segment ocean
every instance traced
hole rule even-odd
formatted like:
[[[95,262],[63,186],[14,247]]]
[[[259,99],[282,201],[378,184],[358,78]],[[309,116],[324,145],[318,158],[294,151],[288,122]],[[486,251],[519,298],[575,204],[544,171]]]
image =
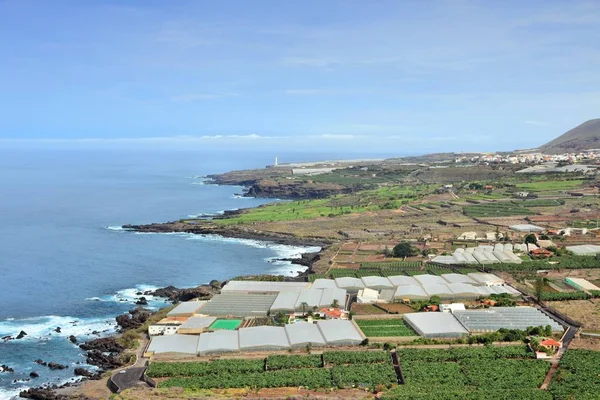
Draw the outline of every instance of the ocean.
[[[74,381],[73,368],[85,365],[84,352],[67,339],[74,334],[80,342],[96,337],[94,331],[107,335],[116,331],[115,316],[135,307],[136,292],[171,285],[187,287],[247,274],[266,273],[293,275],[304,268],[285,262],[275,262],[277,258],[293,257],[308,249],[254,241],[176,234],[140,234],[119,230],[120,225],[168,221],[204,213],[218,213],[227,210],[257,206],[274,200],[238,197],[242,187],[207,185],[202,176],[237,169],[263,167],[273,161],[272,154],[235,152],[227,153],[179,151],[37,150],[0,150],[0,336],[15,336],[22,330],[28,334],[21,340],[0,341],[0,363],[13,368],[15,373],[0,373],[0,399],[11,398],[25,388]],[[298,161],[338,158],[335,154],[291,154],[286,157]],[[38,359],[69,365],[69,369],[53,371],[33,362]],[[164,299],[150,298],[150,307],[155,309],[165,305]],[[31,371],[39,373],[40,377],[26,382]]]

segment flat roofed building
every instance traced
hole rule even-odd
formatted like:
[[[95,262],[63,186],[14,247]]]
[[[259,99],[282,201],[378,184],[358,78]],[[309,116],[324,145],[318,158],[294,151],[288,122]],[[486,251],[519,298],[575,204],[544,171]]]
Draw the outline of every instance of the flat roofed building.
[[[333,279],[322,279],[320,278],[315,280],[312,284],[310,288],[313,289],[333,289],[338,288],[338,287]]]
[[[259,327],[242,328],[238,330],[239,336],[240,351],[257,351],[280,350],[289,348],[290,344],[285,331],[284,327],[264,326],[257,326]]]
[[[192,316],[178,328],[178,333],[183,334],[199,334],[205,331],[216,319],[216,317],[196,316]]]
[[[468,332],[451,313],[437,312],[422,312],[420,313],[414,313],[404,314],[404,320],[420,335],[427,338],[458,338],[468,335]]]
[[[396,290],[394,294],[394,299],[399,300],[404,300],[402,299],[411,300],[425,300],[431,298],[420,285],[410,285],[408,286],[399,286]]]
[[[145,354],[151,355],[152,354],[174,353],[179,354],[191,354],[196,355],[199,337],[192,335],[188,335],[172,334],[174,335],[158,336],[151,337],[151,341]]]
[[[159,323],[148,326],[148,332],[149,336],[165,335],[169,335],[176,334],[178,330],[181,325],[181,322],[174,321],[167,323]]]
[[[313,346],[325,346],[326,342],[316,324],[310,323],[296,323],[294,324],[289,324],[284,327],[286,333],[291,347],[294,348],[304,348],[308,345]]]
[[[394,286],[404,286],[415,285],[419,285],[419,283],[417,280],[410,276],[399,275],[397,276],[393,276],[387,277]]]
[[[356,345],[361,343],[365,339],[352,321],[332,319],[333,320],[318,321],[317,325],[323,337],[328,345]]]
[[[271,316],[280,312],[287,313],[293,313],[295,310],[295,305],[297,301],[300,294],[299,292],[280,292],[277,296],[270,309]]]
[[[338,287],[345,290],[350,293],[357,293],[359,290],[364,289],[364,285],[361,279],[350,277],[342,277],[334,279]]]
[[[202,333],[199,338],[197,352],[200,356],[230,352],[235,352],[239,351],[239,345],[238,330],[218,330],[218,331],[206,333]]]
[[[373,289],[378,291],[383,289],[392,288],[395,286],[392,283],[388,278],[379,276],[367,276],[361,278],[365,288]]]
[[[190,301],[186,302],[183,302],[177,305],[174,309],[167,313],[168,317],[177,316],[186,316],[190,317],[195,314],[199,313],[201,308],[206,305],[207,301]]]
[[[455,311],[453,314],[461,323],[466,328],[471,332],[494,332],[502,328],[523,330],[531,326],[543,326],[550,325],[553,331],[557,332],[561,332],[565,329],[546,314],[534,307],[495,307],[487,309],[480,309],[459,311]]]
[[[237,281],[230,281],[220,290],[223,294],[231,292],[242,293],[258,293],[256,294],[265,293],[276,294],[282,291],[295,291],[299,292],[310,288],[311,284],[307,282],[282,282],[260,281]]]
[[[202,309],[203,314],[211,316],[236,317],[264,317],[268,315],[270,309],[277,297],[277,294],[258,294],[236,293],[228,292],[214,296]]]

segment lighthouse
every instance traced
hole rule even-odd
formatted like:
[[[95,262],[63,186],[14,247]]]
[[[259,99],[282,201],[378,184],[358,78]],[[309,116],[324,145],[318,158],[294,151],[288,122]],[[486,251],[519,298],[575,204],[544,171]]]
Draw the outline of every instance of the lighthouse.
[[[279,157],[275,156],[274,165],[275,167],[278,166],[278,158]]]

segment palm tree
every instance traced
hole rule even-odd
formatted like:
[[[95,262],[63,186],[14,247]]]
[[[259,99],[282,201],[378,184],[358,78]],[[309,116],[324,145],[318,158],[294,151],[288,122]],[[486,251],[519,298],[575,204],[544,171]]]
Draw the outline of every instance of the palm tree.
[[[307,302],[302,302],[301,304],[303,316],[306,315],[305,311],[307,306],[308,306]]]
[[[535,291],[535,295],[538,302],[540,302],[544,291],[544,288],[548,280],[546,277],[537,277],[535,281],[535,287],[534,285]]]
[[[332,308],[337,308],[339,307],[339,303],[338,299],[334,299],[331,305]]]

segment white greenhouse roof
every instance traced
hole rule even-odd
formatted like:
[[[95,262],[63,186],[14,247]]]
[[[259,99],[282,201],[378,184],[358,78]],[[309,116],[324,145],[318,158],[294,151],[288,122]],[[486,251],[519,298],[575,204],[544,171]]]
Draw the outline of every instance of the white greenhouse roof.
[[[476,287],[470,284],[458,282],[459,283],[450,283],[446,286],[454,293],[454,298],[476,298],[482,295],[480,293]]]
[[[319,307],[321,298],[323,293],[323,289],[311,289],[307,290],[301,291],[296,301],[295,309],[300,310],[302,309],[302,303],[306,303],[305,308],[309,310],[314,307]]]
[[[285,329],[289,342],[292,347],[303,347],[310,343],[313,346],[323,346],[327,344],[316,324],[310,323],[297,323],[285,325]]]
[[[512,225],[508,227],[511,229],[521,232],[541,232],[545,230],[545,228],[538,226],[530,224],[519,224],[515,225]]]
[[[474,284],[475,282],[473,279],[466,275],[454,273],[451,273],[447,274],[442,274],[441,277],[449,283],[470,283]]]
[[[553,331],[564,331],[563,327],[547,315],[536,308],[532,307],[494,307],[489,309],[456,311],[454,315],[470,332],[492,332],[502,328],[523,330],[531,326],[543,326],[550,325]]]
[[[278,294],[249,294],[241,292],[227,292],[214,296],[202,309],[202,313],[207,315],[216,316],[233,316],[240,317],[261,316],[266,317]]]
[[[363,289],[364,285],[361,279],[350,277],[339,277],[341,278],[336,278],[335,281],[338,287],[343,289],[350,290],[356,290]]]
[[[446,298],[450,298],[454,296],[454,294],[447,284],[427,284],[422,287],[430,297],[435,295]]]
[[[152,337],[151,342],[146,352],[152,352],[156,354],[165,353],[172,353],[195,354],[196,355],[199,337],[195,335],[188,335],[172,334],[174,335],[154,336]]]
[[[334,289],[323,289],[323,293],[321,298],[319,307],[330,307],[333,303],[337,299],[338,307],[342,308],[345,306],[346,298],[347,293],[345,289],[336,288]]]
[[[421,275],[415,275],[414,278],[423,286],[429,285],[432,284],[445,284],[446,282],[442,277],[434,275],[427,274],[423,274]]]
[[[594,245],[575,245],[573,246],[566,246],[566,249],[572,252],[576,255],[594,255],[600,253],[600,246]]]
[[[242,328],[238,330],[239,336],[239,344],[241,350],[247,350],[276,349],[282,349],[289,348],[290,346],[284,327],[264,326],[257,326],[259,327]]]
[[[419,300],[429,299],[430,297],[424,290],[421,286],[417,285],[411,285],[407,286],[399,286],[396,290],[395,295],[394,293],[394,298],[398,299],[402,299]]]
[[[214,317],[194,316],[186,320],[179,328],[188,329],[198,329],[207,328],[218,318]]]
[[[468,273],[467,275],[471,278],[477,282],[481,284],[503,284],[504,280],[497,276],[493,274],[476,272],[477,273]]]
[[[364,339],[360,332],[356,328],[352,321],[346,320],[319,320],[317,325],[323,337],[328,345],[335,344],[360,344]]]
[[[239,344],[238,331],[234,330],[220,330],[210,333],[202,333],[199,339],[197,352],[201,355],[214,353],[231,352],[235,352],[239,351]]]
[[[287,311],[291,312],[295,309],[295,305],[298,298],[300,294],[299,292],[280,292],[270,308],[270,312],[272,313],[280,311]]]
[[[404,315],[404,320],[419,334],[427,338],[456,338],[467,335],[468,332],[451,313],[435,312],[422,312],[420,313],[410,313]]]
[[[378,276],[367,276],[361,278],[363,283],[366,288],[377,289],[391,288],[395,286],[389,281],[389,279],[384,277]]]
[[[260,281],[230,281],[221,289],[221,293],[234,292],[259,293],[277,293],[283,291],[301,291],[310,288],[311,284],[307,282],[282,282]]]
[[[419,284],[417,280],[410,276],[399,275],[397,276],[392,276],[388,277],[388,278],[394,286],[418,285]]]
[[[338,287],[333,279],[316,279],[312,284],[310,288],[313,289],[329,289],[327,288],[333,289]]]
[[[178,305],[172,310],[167,314],[168,316],[187,315],[195,313],[207,303],[207,301],[189,301],[187,302],[183,302]]]

